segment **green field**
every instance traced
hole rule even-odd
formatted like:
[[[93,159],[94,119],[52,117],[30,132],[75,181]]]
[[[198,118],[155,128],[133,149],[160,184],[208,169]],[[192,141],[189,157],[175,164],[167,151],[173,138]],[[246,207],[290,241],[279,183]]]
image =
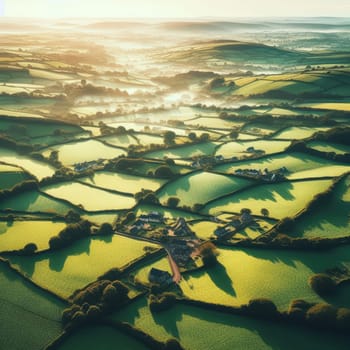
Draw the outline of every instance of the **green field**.
[[[161,179],[148,178],[123,174],[104,172],[96,172],[92,177],[79,179],[81,181],[96,186],[122,192],[131,193],[133,194],[138,192],[142,189],[149,189],[154,191],[163,185],[166,181]]]
[[[134,198],[111,193],[104,190],[97,189],[80,183],[71,182],[48,186],[43,188],[44,192],[54,197],[66,200],[77,206],[81,206],[87,211],[110,210],[115,210],[132,207],[135,203]]]
[[[195,156],[206,155],[210,155],[214,154],[217,146],[218,145],[212,142],[202,143],[194,145],[184,146],[170,149],[166,150],[158,151],[151,152],[144,155],[145,158],[162,159],[166,157],[169,158],[191,158]]]
[[[350,153],[350,147],[346,145],[339,144],[327,142],[313,141],[311,141],[306,145],[310,148],[323,152],[333,152],[337,154],[343,154]]]
[[[60,214],[64,214],[74,207],[63,202],[58,200],[52,199],[39,192],[35,191],[28,191],[11,197],[0,203],[0,210],[11,209],[16,211],[35,212],[56,213]]]
[[[309,286],[307,281],[309,276],[333,266],[350,263],[350,255],[347,247],[321,253],[316,252],[278,251],[251,249],[238,250],[234,249],[219,249],[218,259],[220,264],[207,271],[199,271],[186,275],[180,286],[185,296],[194,299],[214,303],[232,305],[247,303],[250,299],[262,297],[271,299],[281,309],[286,309],[291,299],[302,299],[312,302],[316,302],[322,300]]]
[[[54,252],[50,252],[37,256],[14,256],[10,258],[11,262],[21,270],[24,274],[37,283],[64,297],[68,297],[77,289],[82,288],[110,269],[116,267],[122,267],[128,263],[144,254],[144,247],[149,246],[157,247],[154,245],[118,236],[110,236],[108,237],[103,237],[85,238],[64,249]]]
[[[140,299],[127,308],[115,314],[114,319],[132,324],[156,338],[164,341],[173,337],[177,338],[186,349],[211,349],[215,350],[230,349],[264,350],[273,349],[279,349],[292,350],[296,348],[303,349],[304,344],[312,344],[321,350],[329,350],[335,343],[340,350],[348,349],[348,339],[335,334],[323,334],[316,331],[307,330],[294,326],[267,322],[260,320],[215,312],[192,306],[179,305],[166,312],[152,314],[149,310],[146,299]]]
[[[48,158],[52,151],[58,151],[58,159],[65,165],[70,165],[83,162],[96,160],[100,158],[103,159],[109,159],[116,158],[121,155],[126,153],[121,149],[107,146],[102,143],[95,140],[86,140],[88,141],[83,141],[57,146],[47,148],[41,153]],[[84,148],[84,152],[80,151]]]
[[[0,278],[1,290],[0,307],[1,311],[0,346],[1,349],[22,350],[22,349],[35,350],[43,348],[61,333],[61,313],[65,307],[64,303],[60,302],[49,294],[42,291],[20,277],[0,260]]]
[[[216,150],[216,154],[224,156],[225,158],[236,157],[246,157],[252,154],[252,152],[248,152],[247,149],[252,146],[257,151],[261,151],[265,154],[270,154],[282,152],[284,150],[289,146],[290,142],[288,141],[280,141],[262,140],[257,141],[235,142],[230,142],[226,143],[221,146]]]
[[[135,145],[137,144],[137,141],[133,133],[132,135],[127,134],[123,135],[104,136],[99,139],[102,140],[111,145],[119,147],[127,147],[132,144]]]
[[[108,350],[112,350],[116,348],[116,344],[122,349],[149,350],[144,344],[121,332],[112,328],[104,326],[91,326],[78,331],[72,335],[60,345],[57,349],[60,350],[82,350],[93,349]]]
[[[184,176],[179,179],[169,183],[162,188],[158,193],[158,197],[162,203],[165,203],[169,197],[178,197],[180,200],[180,205],[187,205],[192,206],[197,203],[204,204],[211,200],[225,195],[229,193],[234,192],[250,185],[252,183],[248,180],[205,172],[201,172]]]
[[[323,131],[327,131],[329,129],[327,128],[318,128],[298,127],[292,127],[285,129],[282,131],[277,133],[274,137],[274,139],[298,140],[307,138],[311,136],[317,132]]]
[[[332,162],[319,157],[293,152],[294,153],[286,153],[273,156],[269,156],[256,160],[249,160],[238,162],[219,165],[215,167],[215,171],[232,174],[239,169],[254,169],[263,171],[266,167],[269,171],[273,171],[283,167],[287,168],[288,172],[286,175],[288,179],[301,179],[311,177],[333,176],[337,176],[349,170],[350,170],[348,165]]]
[[[14,151],[2,148],[0,148],[0,153],[1,161],[18,166],[22,167],[28,172],[35,176],[40,180],[45,177],[50,177],[54,174],[55,170],[52,166],[36,160],[30,158],[23,155],[21,155]]]
[[[47,221],[15,221],[13,222],[0,222],[0,251],[5,251],[22,249],[27,243],[35,243],[39,250],[47,249],[49,247],[48,243],[50,238],[55,235],[65,227],[67,226],[63,223]]]
[[[312,182],[312,187],[310,181],[305,181],[273,184],[261,185],[242,192],[238,195],[234,195],[213,201],[204,207],[203,212],[212,215],[217,215],[223,211],[226,212],[239,213],[242,208],[249,208],[254,214],[259,215],[262,208],[267,208],[271,217],[279,219],[297,214],[315,195],[326,190],[331,184],[332,180],[318,180]]]
[[[26,173],[17,168],[17,169],[17,171],[11,171],[7,172],[3,171],[0,171],[0,190],[6,189],[10,189],[17,184],[18,184],[26,180],[30,179],[30,176]],[[12,168],[15,169],[16,169],[16,168]]]
[[[349,236],[350,234],[349,230],[350,226],[349,213],[350,215],[350,179],[348,176],[347,179],[343,180],[337,185],[335,190],[327,204],[327,206],[319,208],[316,212],[308,214],[302,219],[297,222],[291,234],[294,237],[300,237],[313,238],[317,237],[326,238],[331,238]]]

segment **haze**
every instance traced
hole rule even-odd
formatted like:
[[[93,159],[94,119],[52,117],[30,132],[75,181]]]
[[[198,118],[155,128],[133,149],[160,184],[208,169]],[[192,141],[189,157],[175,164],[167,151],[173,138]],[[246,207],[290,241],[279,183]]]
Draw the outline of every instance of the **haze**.
[[[127,1],[117,0],[104,0],[87,2],[83,0],[2,0],[0,4],[0,14],[9,17],[82,17],[147,18],[212,17],[254,17],[291,16],[309,17],[320,16],[340,16],[345,17],[350,15],[350,4],[348,0],[337,0],[333,1],[323,0],[311,0],[307,1],[297,0],[290,2],[275,0],[262,1],[258,0],[247,0],[243,2],[236,0],[219,0],[215,1],[191,0],[166,1],[162,0],[131,0]]]

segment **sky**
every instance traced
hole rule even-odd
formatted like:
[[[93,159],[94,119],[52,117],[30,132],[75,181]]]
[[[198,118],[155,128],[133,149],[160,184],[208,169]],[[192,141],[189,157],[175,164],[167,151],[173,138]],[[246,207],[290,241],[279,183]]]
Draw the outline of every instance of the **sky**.
[[[229,18],[240,17],[300,17],[333,16],[350,17],[350,0],[251,0],[0,0],[0,15],[8,17],[28,17],[43,18],[84,17],[95,18],[99,17],[112,18],[178,18],[211,17]]]

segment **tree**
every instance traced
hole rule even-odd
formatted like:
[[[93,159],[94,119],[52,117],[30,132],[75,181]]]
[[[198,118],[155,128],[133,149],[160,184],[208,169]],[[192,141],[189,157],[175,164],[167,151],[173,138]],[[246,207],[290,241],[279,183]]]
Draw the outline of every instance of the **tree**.
[[[34,243],[29,243],[24,246],[23,251],[24,253],[29,255],[32,254],[38,249],[36,244]]]
[[[317,293],[321,295],[328,295],[334,293],[336,289],[336,284],[334,280],[329,276],[325,274],[320,273],[312,276],[309,279],[309,284],[313,290]]]
[[[176,135],[173,131],[166,131],[163,136],[164,140],[164,142],[166,145],[170,145],[174,144],[175,139]]]
[[[114,234],[113,228],[111,224],[109,223],[103,223],[100,227],[97,233],[101,235],[110,235]]]
[[[54,163],[58,162],[59,161],[58,158],[58,153],[60,153],[56,150],[55,150],[51,151],[51,152],[49,156],[49,160]]]
[[[217,260],[217,253],[216,248],[214,244],[208,241],[208,242],[203,243],[199,248],[199,252],[201,256],[204,266],[209,267],[216,265],[218,261]]]
[[[262,316],[275,317],[278,313],[278,311],[276,306],[271,300],[264,298],[259,298],[257,299],[253,299],[249,301],[248,306],[248,310],[257,315]]]
[[[197,138],[197,137],[196,133],[192,132],[191,131],[188,135],[188,136],[191,141],[195,141]]]
[[[316,326],[325,327],[333,327],[336,320],[337,310],[334,306],[327,304],[320,303],[314,305],[307,311],[306,316],[306,320],[312,324]]]
[[[174,176],[174,174],[170,167],[167,165],[160,165],[155,171],[155,176],[158,177],[165,178],[169,178],[173,176]]]
[[[343,329],[350,329],[350,309],[344,308],[339,308],[337,312],[336,319],[337,324],[338,328]]]
[[[181,200],[177,197],[169,197],[167,200],[167,206],[171,207],[172,208],[176,208],[178,205],[180,201]]]
[[[264,208],[261,209],[261,214],[266,217],[270,214],[269,213],[268,209]]]
[[[204,142],[208,141],[210,137],[208,133],[203,133],[199,136],[201,137],[199,138],[201,142]]]

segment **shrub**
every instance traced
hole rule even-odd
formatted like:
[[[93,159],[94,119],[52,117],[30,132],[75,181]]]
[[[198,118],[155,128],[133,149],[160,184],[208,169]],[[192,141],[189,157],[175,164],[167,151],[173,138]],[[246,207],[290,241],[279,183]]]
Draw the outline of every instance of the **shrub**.
[[[178,205],[180,201],[181,200],[177,197],[169,197],[167,201],[167,205],[172,208],[176,208]]]
[[[24,254],[28,254],[29,255],[34,253],[38,249],[36,244],[34,243],[29,243],[24,246],[23,251]]]
[[[249,301],[248,306],[248,310],[254,314],[256,315],[263,316],[273,317],[277,316],[278,312],[276,305],[270,300],[268,299],[262,298],[258,298],[260,299],[253,299]]]
[[[333,279],[329,276],[325,274],[318,274],[311,276],[309,279],[309,284],[313,290],[317,293],[321,295],[328,295],[334,293],[336,289],[336,284]]]
[[[343,329],[350,329],[350,309],[344,308],[340,308],[337,310],[336,319],[336,323],[338,328]]]
[[[319,327],[331,327],[335,325],[337,310],[336,308],[328,304],[324,304],[321,303],[313,305],[307,312],[306,315],[306,320],[313,325]]]
[[[176,339],[170,338],[172,339],[168,339],[165,343],[165,350],[183,350],[183,348],[180,343],[179,343],[177,339]]]
[[[97,234],[104,235],[110,235],[114,234],[113,228],[111,224],[109,223],[103,223],[97,231]]]
[[[160,165],[155,171],[155,175],[156,177],[165,178],[170,178],[174,176],[174,174],[170,167],[167,165]]]

